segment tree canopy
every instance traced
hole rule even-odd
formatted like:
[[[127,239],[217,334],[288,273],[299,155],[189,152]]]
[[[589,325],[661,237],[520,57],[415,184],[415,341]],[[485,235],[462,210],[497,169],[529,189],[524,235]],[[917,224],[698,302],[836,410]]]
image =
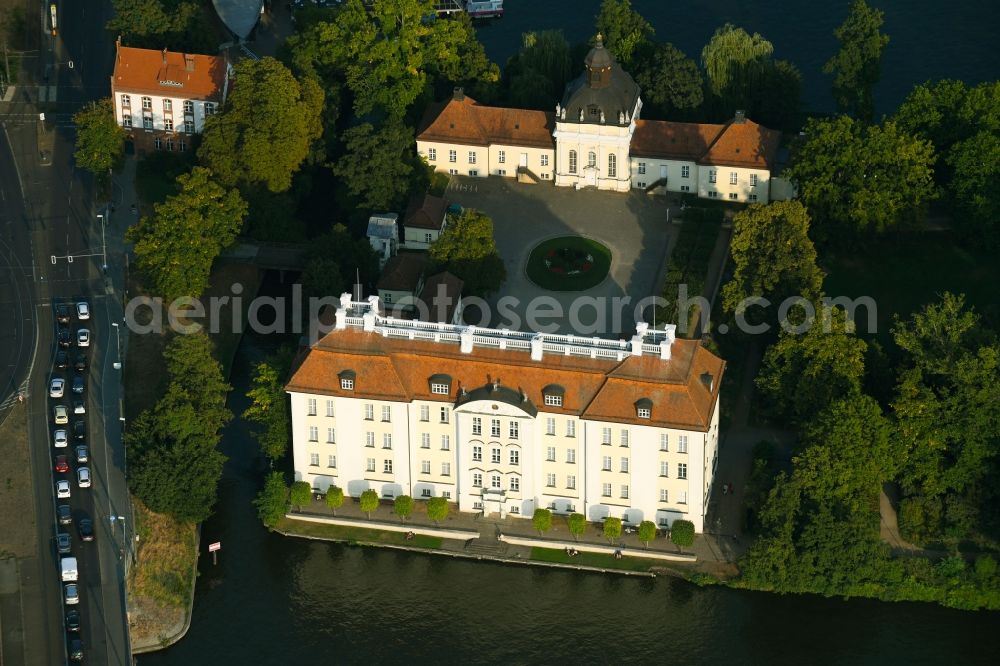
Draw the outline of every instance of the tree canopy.
[[[935,154],[929,142],[903,132],[890,120],[880,125],[866,126],[846,115],[829,119],[811,119],[805,127],[805,139],[795,150],[789,177],[798,185],[800,198],[813,216],[817,239],[827,241],[837,239],[852,240],[862,233],[878,233],[907,222],[913,223],[921,219],[927,203],[936,196],[932,175]]]
[[[366,513],[370,520],[371,512],[376,510],[378,507],[380,502],[378,494],[374,489],[367,489],[360,494],[359,501],[359,506],[360,510]]]
[[[263,454],[273,462],[283,457],[287,451],[291,433],[291,423],[287,395],[284,389],[284,383],[290,370],[294,352],[290,347],[285,347],[256,365],[251,388],[247,395],[251,402],[241,415],[244,419],[260,427],[252,433],[259,445]]]
[[[428,499],[426,508],[428,517],[436,523],[438,523],[446,518],[450,510],[447,500],[443,497],[433,497]]]
[[[688,111],[698,108],[703,103],[703,82],[701,72],[696,63],[670,43],[656,44],[648,56],[644,57],[636,71],[635,78],[645,98],[667,116],[671,116],[678,111]]]
[[[633,9],[630,0],[603,0],[596,21],[596,26],[603,39],[605,45],[623,67],[627,69],[633,64],[633,56],[637,49],[641,48],[654,37],[654,29],[638,12]]]
[[[274,471],[269,473],[265,481],[264,486],[254,501],[254,505],[257,509],[258,515],[265,526],[271,528],[275,526],[287,512],[289,507],[288,490],[281,472]]]
[[[289,495],[289,501],[297,510],[301,510],[302,506],[307,506],[311,502],[312,490],[309,482],[303,481],[296,481],[291,484]]]
[[[394,500],[393,512],[404,521],[412,514],[414,503],[413,497],[406,495],[399,495]]]
[[[333,172],[341,178],[349,193],[356,199],[358,206],[372,211],[399,210],[404,205],[411,190],[410,176],[419,160],[415,152],[413,131],[396,118],[390,118],[376,127],[369,123],[363,123],[347,129],[342,136],[344,152],[334,167]]]
[[[880,32],[883,22],[883,12],[868,6],[864,0],[853,0],[846,21],[833,32],[841,44],[841,50],[824,65],[823,72],[834,75],[833,94],[839,110],[849,113],[859,120],[869,121],[874,114],[873,87],[879,81],[882,52],[890,38]]]
[[[122,36],[124,42],[129,46],[154,49],[168,48],[173,51],[211,53],[217,50],[218,43],[215,37],[215,27],[211,25],[201,3],[196,0],[112,0],[114,12],[106,27],[109,33]]]
[[[270,56],[258,60],[244,59],[234,69],[235,80],[222,113],[207,118],[198,155],[202,163],[211,168],[221,183],[231,186],[241,183],[263,185],[272,192],[283,192],[290,188],[293,175],[310,153],[310,149],[323,133],[321,120],[325,95],[315,78],[303,77],[299,81],[285,65]]]
[[[236,190],[227,190],[212,180],[212,172],[202,167],[196,167],[189,173],[177,177],[178,193],[155,205],[153,216],[141,219],[138,224],[128,229],[126,236],[133,244],[138,268],[148,279],[147,286],[168,303],[181,296],[199,297],[207,286],[212,263],[222,250],[234,241],[241,228],[247,212],[247,206]]]
[[[335,224],[330,232],[312,240],[306,254],[306,263],[302,278],[304,291],[310,296],[321,297],[329,296],[336,297],[345,292],[350,292],[356,277],[360,277],[362,285],[372,284],[377,278],[379,273],[378,258],[367,239],[356,237],[343,225]]]
[[[810,218],[807,212],[800,202],[793,200],[766,204],[753,204],[736,214],[730,249],[735,268],[733,278],[723,287],[723,306],[726,311],[733,312],[749,297],[763,297],[770,300],[775,311],[780,302],[789,297],[800,296],[813,302],[820,297],[824,275],[816,263],[816,251],[809,237]]]
[[[570,53],[570,47],[562,32],[558,30],[525,33],[522,37],[522,50],[510,59],[504,71],[510,102],[520,107],[549,110],[555,101],[561,99],[566,85],[572,76],[573,68]]]
[[[120,167],[124,157],[125,130],[116,123],[111,98],[105,98],[100,100],[90,102],[73,116],[73,120],[77,127],[74,158],[77,166],[105,178],[111,169]]]
[[[535,530],[539,532],[540,535],[550,530],[552,526],[552,513],[549,509],[537,508],[534,512],[532,519],[532,523]]]
[[[477,295],[484,295],[496,291],[506,278],[506,270],[496,248],[492,220],[481,211],[467,207],[459,216],[449,215],[448,224],[437,240],[432,244],[429,250],[430,257],[435,263],[464,280],[466,292]]]

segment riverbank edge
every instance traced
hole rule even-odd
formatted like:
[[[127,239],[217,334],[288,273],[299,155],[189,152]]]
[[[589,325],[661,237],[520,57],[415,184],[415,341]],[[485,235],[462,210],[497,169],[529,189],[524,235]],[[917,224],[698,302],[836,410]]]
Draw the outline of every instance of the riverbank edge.
[[[193,560],[190,592],[187,603],[184,608],[184,620],[179,630],[174,635],[164,638],[155,644],[137,647],[133,645],[131,650],[132,654],[146,654],[168,648],[183,639],[190,628],[193,617],[193,609],[198,573],[198,566],[199,558],[197,555]],[[198,553],[200,546],[201,524],[198,524],[195,534],[195,553]]]
[[[286,537],[337,543],[352,546],[382,548],[463,559],[494,562],[501,564],[512,564],[553,568],[594,573],[609,573],[636,577],[657,578],[657,573],[653,571],[636,571],[621,569],[609,569],[577,565],[571,565],[537,560],[478,554],[470,554],[454,551],[414,547],[373,541],[365,541],[353,539],[341,539],[300,534],[290,531],[273,528],[272,531]]]

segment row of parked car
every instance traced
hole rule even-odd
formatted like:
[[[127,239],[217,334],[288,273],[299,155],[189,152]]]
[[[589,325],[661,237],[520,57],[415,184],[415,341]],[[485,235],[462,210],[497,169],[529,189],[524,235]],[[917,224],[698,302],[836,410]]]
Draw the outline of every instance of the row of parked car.
[[[80,602],[79,573],[77,560],[73,553],[74,540],[69,530],[75,521],[80,542],[94,541],[95,535],[93,520],[84,512],[79,512],[74,522],[74,513],[68,501],[73,493],[71,480],[74,476],[79,489],[91,488],[90,454],[87,444],[86,374],[88,367],[87,351],[91,342],[91,334],[86,324],[90,317],[90,308],[88,302],[80,301],[74,304],[58,303],[55,307],[57,326],[57,348],[49,389],[54,426],[52,437],[57,519],[56,547],[60,561],[61,580],[64,586],[65,623],[69,659],[76,661],[83,661],[83,644],[80,636],[82,621],[80,610],[76,607]],[[76,351],[71,360],[71,352],[75,345]]]

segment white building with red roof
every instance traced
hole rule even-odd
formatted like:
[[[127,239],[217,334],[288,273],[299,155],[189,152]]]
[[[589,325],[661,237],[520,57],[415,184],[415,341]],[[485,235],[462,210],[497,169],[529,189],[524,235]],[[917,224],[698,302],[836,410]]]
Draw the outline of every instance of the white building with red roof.
[[[464,511],[499,517],[532,515],[537,507],[563,514],[577,512],[596,522],[613,515],[632,525],[648,519],[663,527],[687,518],[702,532],[718,453],[719,431],[719,394],[725,363],[694,340],[675,339],[673,326],[656,331],[641,323],[630,341],[535,333],[383,317],[377,296],[358,303],[344,294],[331,331],[299,355],[285,389],[290,394],[294,475],[320,493],[335,485],[353,498],[370,489],[386,500],[405,494],[418,499],[443,496]]]
[[[586,57],[584,73],[568,85],[562,100],[555,107],[555,113],[483,106],[457,89],[451,99],[428,109],[416,138],[418,152],[434,169],[454,175],[481,177],[495,175],[579,188],[587,187],[623,192],[633,189],[694,194],[703,198],[765,203],[776,198],[789,198],[792,189],[787,182],[773,182],[781,133],[761,126],[737,111],[732,120],[722,124],[697,124],[641,119],[642,102],[638,85],[618,64],[598,36],[596,44]]]
[[[191,146],[190,136],[203,130],[206,118],[220,110],[226,99],[231,72],[231,68],[225,57],[124,47],[118,42],[114,70],[111,80],[112,96],[117,123],[126,129],[129,137],[139,149],[187,150]]]

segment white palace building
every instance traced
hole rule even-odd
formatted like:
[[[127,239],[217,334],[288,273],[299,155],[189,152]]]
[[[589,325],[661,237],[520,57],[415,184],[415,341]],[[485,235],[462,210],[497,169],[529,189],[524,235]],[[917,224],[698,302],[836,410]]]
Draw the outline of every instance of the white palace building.
[[[643,105],[638,85],[617,63],[597,35],[596,44],[585,59],[585,73],[568,85],[563,98],[553,112],[482,106],[456,88],[453,98],[429,108],[416,138],[417,150],[435,170],[455,175],[482,177],[491,175],[579,188],[586,187],[622,192],[638,189],[654,192],[691,193],[703,198],[762,203],[794,196],[791,183],[775,175],[780,132],[763,127],[737,111],[734,118],[726,124],[701,124],[640,119]]]
[[[299,355],[286,387],[291,403],[295,479],[307,481],[319,493],[335,485],[354,498],[370,488],[386,499],[405,494],[420,500],[440,495],[457,504],[460,511],[530,518],[536,508],[549,508],[558,513],[580,512],[593,522],[612,515],[632,524],[649,519],[664,527],[683,517],[701,532],[718,453],[719,393],[725,363],[694,340],[675,339],[673,326],[656,331],[641,323],[631,340],[613,340],[393,319],[381,316],[378,296],[356,303],[345,293],[337,309],[333,329]]]

